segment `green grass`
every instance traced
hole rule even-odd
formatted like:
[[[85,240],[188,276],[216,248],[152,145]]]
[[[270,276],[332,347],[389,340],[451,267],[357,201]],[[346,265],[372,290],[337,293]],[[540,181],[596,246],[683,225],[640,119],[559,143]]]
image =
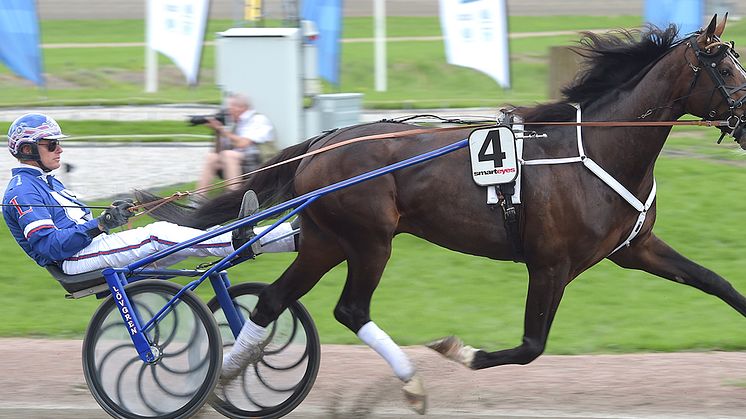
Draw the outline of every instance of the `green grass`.
[[[118,121],[95,121],[73,120],[59,120],[58,123],[62,126],[65,133],[70,135],[72,139],[79,136],[102,135],[125,135],[129,134],[136,135],[161,135],[160,141],[168,141],[167,134],[183,134],[185,133],[203,135],[208,135],[212,134],[212,130],[204,126],[190,126],[186,122],[187,117],[185,114],[185,122],[173,121],[148,121],[147,125],[140,122]],[[127,140],[126,136],[122,140]]]
[[[576,35],[514,39],[510,42],[513,85],[511,90],[502,90],[489,77],[476,71],[445,64],[443,41],[393,42],[388,44],[388,92],[374,91],[372,43],[345,43],[342,47],[341,86],[324,85],[324,92],[364,92],[364,106],[376,108],[490,106],[507,102],[522,104],[544,100],[546,96],[548,48],[553,45],[566,45],[578,39]],[[43,50],[44,69],[47,75],[47,87],[41,90],[14,76],[5,68],[0,68],[0,106],[105,104],[192,103],[218,103],[220,95],[214,76],[214,45],[204,47],[201,82],[197,87],[187,87],[183,77],[171,62],[162,55],[159,59],[159,93],[144,94],[144,49],[140,47],[112,48],[48,48]],[[138,20],[108,20],[104,21],[45,21],[41,23],[42,42],[46,44],[124,42],[144,42],[144,23]],[[544,17],[510,17],[511,32],[599,29],[640,26],[641,18],[633,16],[603,17],[568,16],[561,19]],[[387,21],[387,35],[391,37],[416,36],[439,36],[441,32],[438,17],[389,17]],[[344,26],[343,38],[369,38],[373,35],[372,18],[346,18]],[[232,27],[232,22],[225,20],[209,21],[207,40],[214,40],[214,33]]]
[[[437,247],[411,236],[403,235],[395,239],[394,251],[372,303],[372,317],[401,344],[419,344],[442,335],[457,334],[473,345],[493,349],[512,346],[520,342],[527,278],[524,265],[490,260],[460,254]],[[724,303],[699,291],[640,272],[621,269],[608,262],[603,262],[582,275],[568,287],[549,340],[548,352],[564,354],[611,352],[692,350],[741,350],[746,348],[746,337],[742,332],[744,319]],[[746,292],[746,259],[741,257],[743,239],[737,228],[746,209],[739,186],[746,182],[746,172],[721,157],[734,155],[733,146],[714,146],[715,130],[678,130],[665,149],[679,151],[688,147],[710,148],[709,160],[662,156],[657,167],[658,191],[658,219],[655,232],[679,251],[730,279],[737,289]],[[35,336],[80,337],[98,301],[91,298],[73,301],[62,299],[63,291],[48,275],[25,256],[2,225],[0,229],[0,264],[6,268],[0,272],[0,336]],[[358,343],[357,338],[333,319],[332,312],[342,288],[346,272],[343,265],[330,272],[303,300],[316,322],[324,343]],[[231,270],[233,282],[256,281],[268,282],[277,278],[293,259],[292,254],[268,254]],[[198,292],[205,299],[212,297],[209,285],[205,284]]]
[[[114,20],[87,21],[54,20],[42,21],[40,29],[42,44],[80,43],[145,42],[145,29],[143,20]],[[511,16],[508,23],[511,33],[566,30],[573,31],[591,29],[603,29],[640,26],[641,22],[640,16],[593,16],[565,16],[561,18],[538,16]],[[387,37],[432,36],[441,36],[441,30],[439,17],[405,17],[389,16],[386,21]],[[344,19],[342,38],[368,38],[374,36],[373,17],[348,17]],[[214,19],[208,22],[205,38],[209,41],[215,40],[215,34],[234,26],[233,21]],[[278,26],[279,22],[270,20],[266,26]]]

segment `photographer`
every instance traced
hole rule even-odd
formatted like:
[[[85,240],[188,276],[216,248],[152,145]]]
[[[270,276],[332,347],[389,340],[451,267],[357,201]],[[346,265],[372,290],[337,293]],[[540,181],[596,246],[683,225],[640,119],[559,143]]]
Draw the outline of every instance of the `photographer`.
[[[256,112],[252,107],[247,97],[241,94],[230,94],[227,100],[227,113],[232,124],[227,126],[214,117],[205,118],[206,124],[214,130],[217,138],[215,151],[208,154],[197,186],[197,190],[208,187],[221,169],[225,180],[237,178],[244,172],[252,171],[275,152],[275,131],[269,119],[265,116]],[[238,189],[241,182],[235,182],[226,187],[233,189]]]

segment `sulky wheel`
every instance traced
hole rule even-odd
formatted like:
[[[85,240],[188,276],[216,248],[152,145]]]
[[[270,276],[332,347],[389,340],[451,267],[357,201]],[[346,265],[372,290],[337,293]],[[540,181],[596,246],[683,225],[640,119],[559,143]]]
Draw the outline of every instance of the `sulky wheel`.
[[[190,291],[186,291],[158,323],[147,332],[148,341],[159,350],[160,355],[153,364],[143,362],[138,355],[113,298],[109,297],[96,311],[89,325],[83,344],[83,367],[85,378],[93,396],[106,412],[117,418],[182,418],[191,416],[199,410],[211,394],[219,376],[222,357],[220,334],[214,318],[203,302]],[[182,287],[176,284],[160,280],[144,280],[128,285],[125,289],[130,301],[134,305],[142,326],[151,319]]]
[[[270,332],[270,341],[264,350],[263,358],[256,364],[248,366],[243,375],[235,379],[230,385],[216,389],[215,397],[209,401],[213,408],[225,416],[232,418],[279,418],[289,413],[299,405],[311,390],[318,372],[320,361],[320,345],[317,331],[310,315],[300,302],[295,301],[268,328]],[[244,283],[233,286],[228,289],[230,295],[239,308],[243,319],[247,318],[257,303],[258,295],[267,284],[253,283]],[[234,337],[217,300],[213,298],[207,305],[215,314],[220,329],[226,354],[230,350],[234,341]]]

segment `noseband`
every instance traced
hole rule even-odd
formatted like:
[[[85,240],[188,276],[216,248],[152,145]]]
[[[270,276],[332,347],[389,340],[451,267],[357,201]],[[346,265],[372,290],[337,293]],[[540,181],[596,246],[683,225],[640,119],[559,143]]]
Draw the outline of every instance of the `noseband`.
[[[695,33],[686,40],[687,48],[691,47],[698,61],[696,66],[691,63],[689,65],[695,73],[690,89],[690,94],[693,89],[700,74],[700,70],[704,69],[709,75],[716,87],[713,91],[710,99],[708,103],[712,103],[712,98],[717,90],[720,93],[723,99],[728,105],[728,114],[726,118],[730,132],[734,132],[741,124],[746,123],[746,115],[737,116],[735,110],[741,108],[746,100],[746,95],[738,100],[733,98],[733,94],[746,88],[746,83],[729,89],[717,68],[718,64],[724,60],[727,56],[731,56],[743,71],[744,70],[737,58],[739,57],[738,53],[733,49],[734,45],[733,40],[729,43],[723,42],[716,37],[714,42],[703,49],[699,47],[696,41],[699,34]],[[716,111],[712,108],[705,119],[714,119],[717,115]],[[718,141],[719,144],[726,133],[725,130]]]

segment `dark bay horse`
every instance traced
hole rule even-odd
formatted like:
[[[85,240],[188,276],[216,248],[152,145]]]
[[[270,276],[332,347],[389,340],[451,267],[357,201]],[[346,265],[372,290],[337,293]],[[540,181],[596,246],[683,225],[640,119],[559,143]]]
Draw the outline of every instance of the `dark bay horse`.
[[[293,301],[303,296],[331,269],[346,260],[348,267],[347,281],[334,312],[335,318],[385,358],[403,382],[405,394],[416,410],[424,412],[425,393],[417,374],[402,351],[370,320],[370,302],[391,253],[392,238],[399,233],[409,233],[451,250],[498,260],[512,260],[513,250],[504,226],[485,203],[486,191],[472,181],[468,152],[463,149],[423,164],[403,169],[320,198],[302,212],[298,255],[286,271],[262,293],[250,320],[266,327]],[[613,251],[630,236],[640,213],[582,163],[523,166],[520,213],[522,250],[529,275],[523,338],[517,347],[494,351],[470,348],[456,338],[445,338],[430,345],[441,353],[473,369],[530,362],[543,353],[551,325],[566,286],[581,273],[606,257],[622,267],[641,270],[696,288],[719,298],[746,316],[746,299],[722,277],[682,256],[652,233],[657,211],[653,200],[638,234],[629,245]],[[720,128],[746,148],[743,104],[746,93],[746,74],[730,44],[719,41],[725,25],[714,17],[706,29],[678,42],[676,28],[646,30],[638,36],[625,31],[604,35],[587,34],[578,50],[587,60],[587,67],[565,91],[565,101],[515,111],[527,124],[525,128],[547,134],[547,138],[527,139],[524,144],[523,159],[545,159],[578,156],[577,128],[531,122],[576,121],[576,102],[581,108],[583,121],[675,121],[686,113],[712,120],[730,120],[731,126]],[[248,177],[244,189],[254,189],[266,206],[466,138],[470,129],[414,135],[405,132],[416,127],[404,123],[382,122],[345,128],[314,142],[309,140],[284,150],[268,164],[276,163],[337,142],[373,134],[404,132],[395,138],[351,144]],[[582,127],[584,152],[643,203],[652,190],[654,166],[672,127],[623,127]],[[221,196],[175,221],[202,228],[227,221],[238,212],[242,190]]]

